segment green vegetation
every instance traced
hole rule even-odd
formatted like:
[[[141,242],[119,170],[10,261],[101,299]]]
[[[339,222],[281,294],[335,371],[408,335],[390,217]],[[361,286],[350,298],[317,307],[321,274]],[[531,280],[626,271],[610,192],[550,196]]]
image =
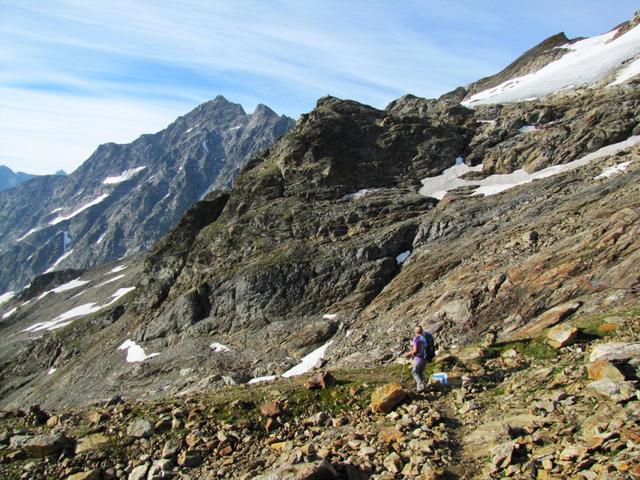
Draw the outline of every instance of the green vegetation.
[[[548,345],[544,337],[544,336],[531,339],[526,339],[496,344],[489,349],[497,356],[501,355],[505,351],[513,348],[522,356],[539,360],[546,360],[555,359],[559,355],[557,351]]]

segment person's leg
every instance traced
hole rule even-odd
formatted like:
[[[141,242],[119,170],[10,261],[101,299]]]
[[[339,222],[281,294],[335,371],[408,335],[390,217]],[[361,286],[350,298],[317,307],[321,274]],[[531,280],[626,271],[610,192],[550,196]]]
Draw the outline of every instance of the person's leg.
[[[412,375],[416,383],[417,391],[421,391],[425,388],[423,374],[425,366],[425,361],[419,358],[415,358],[415,362],[412,371]]]

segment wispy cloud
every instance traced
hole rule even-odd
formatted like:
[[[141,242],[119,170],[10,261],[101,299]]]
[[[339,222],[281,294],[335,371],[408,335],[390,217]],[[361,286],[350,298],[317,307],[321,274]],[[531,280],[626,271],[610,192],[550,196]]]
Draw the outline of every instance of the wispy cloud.
[[[0,63],[0,110],[0,163],[35,172],[49,172],[61,167],[72,171],[100,142],[129,141],[144,132],[160,129],[179,114],[220,93],[250,110],[260,101],[280,112],[295,116],[311,108],[319,96],[331,94],[381,106],[405,92],[433,97],[499,69],[528,47],[580,19],[582,28],[573,34],[590,35],[623,20],[633,12],[633,2],[566,2],[536,1],[535,14],[522,2],[428,1],[335,0],[319,1],[281,0],[268,1],[156,0],[89,2],[78,0],[22,1],[0,2]]]

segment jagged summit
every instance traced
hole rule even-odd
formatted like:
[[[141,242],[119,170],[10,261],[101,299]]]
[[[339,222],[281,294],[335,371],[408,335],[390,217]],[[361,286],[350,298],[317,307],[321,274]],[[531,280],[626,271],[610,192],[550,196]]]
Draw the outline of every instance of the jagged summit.
[[[156,240],[170,229],[187,209],[212,189],[229,187],[240,168],[255,154],[269,145],[292,126],[294,120],[274,114],[258,116],[246,114],[241,106],[220,96],[199,106],[158,133],[143,135],[130,144],[104,143],[73,173],[65,177],[29,183],[0,195],[0,237],[3,241],[0,251],[0,290],[20,288],[35,276],[48,270],[68,267],[87,268],[150,248]],[[65,246],[58,240],[64,231],[71,239]]]

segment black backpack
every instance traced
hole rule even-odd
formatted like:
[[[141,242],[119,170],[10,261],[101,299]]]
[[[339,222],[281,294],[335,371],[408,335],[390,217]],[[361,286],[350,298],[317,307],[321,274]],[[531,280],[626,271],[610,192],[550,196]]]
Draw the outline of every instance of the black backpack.
[[[434,338],[429,332],[424,332],[422,337],[426,340],[425,353],[425,360],[430,361],[435,357],[436,351],[436,346]]]

